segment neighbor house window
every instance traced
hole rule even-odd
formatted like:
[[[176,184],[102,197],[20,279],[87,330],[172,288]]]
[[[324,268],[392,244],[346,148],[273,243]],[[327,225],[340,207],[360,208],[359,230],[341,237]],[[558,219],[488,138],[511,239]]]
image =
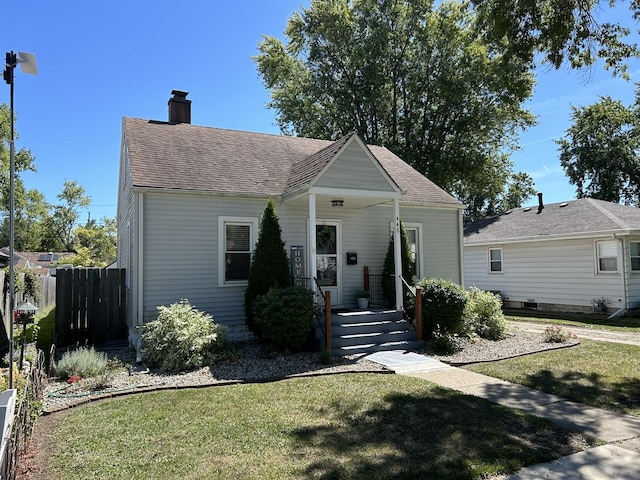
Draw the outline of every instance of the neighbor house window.
[[[618,265],[617,250],[618,242],[614,240],[610,241],[603,241],[597,242],[597,261],[598,273],[609,273],[618,271]]]
[[[219,226],[220,256],[220,265],[219,272],[221,284],[230,284],[245,283],[248,281],[253,249],[256,241],[257,223],[257,219],[251,219],[228,217],[221,217]]]
[[[502,248],[490,248],[488,252],[489,268],[489,273],[502,273],[503,271]]]
[[[631,241],[630,244],[630,250],[631,270],[636,272],[640,272],[640,241]]]

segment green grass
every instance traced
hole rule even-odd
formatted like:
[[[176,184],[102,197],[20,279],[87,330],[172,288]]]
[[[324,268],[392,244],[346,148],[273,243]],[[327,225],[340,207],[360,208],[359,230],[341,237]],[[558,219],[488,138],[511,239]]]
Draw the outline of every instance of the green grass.
[[[476,398],[438,387],[424,380],[392,375],[350,374],[286,380],[279,382],[160,392],[126,397],[74,409],[45,419],[49,438],[47,478],[71,480],[78,479],[280,479],[478,479],[500,473],[511,473],[524,466],[543,462],[586,448],[588,440],[578,434],[565,431],[544,420]]]
[[[579,346],[490,363],[471,365],[467,369],[520,384],[549,393],[561,395],[575,401],[600,408],[632,415],[640,416],[640,347],[636,346],[593,341],[582,339]]]
[[[603,315],[598,315],[576,314],[543,312],[506,310],[505,315],[508,320],[521,321],[534,323],[555,324],[616,331],[624,331],[640,333],[640,317],[622,317],[610,319]]]

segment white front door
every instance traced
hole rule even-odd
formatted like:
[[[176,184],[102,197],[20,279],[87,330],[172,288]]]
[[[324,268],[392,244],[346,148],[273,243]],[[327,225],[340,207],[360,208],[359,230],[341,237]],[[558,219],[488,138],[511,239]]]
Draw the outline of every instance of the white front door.
[[[340,221],[318,221],[316,224],[316,277],[320,286],[324,292],[331,291],[331,305],[342,305],[341,290],[341,277],[342,269],[341,240]]]

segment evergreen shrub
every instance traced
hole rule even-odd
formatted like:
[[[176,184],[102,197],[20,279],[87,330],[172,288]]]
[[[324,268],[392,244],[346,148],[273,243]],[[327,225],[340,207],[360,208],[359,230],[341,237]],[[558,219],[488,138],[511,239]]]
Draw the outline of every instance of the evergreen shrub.
[[[467,301],[467,294],[463,287],[452,281],[440,278],[426,278],[419,281],[417,285],[421,289],[422,293],[423,337],[428,340],[435,333],[441,336],[448,336],[460,334],[464,329],[464,312]]]
[[[259,338],[263,335],[255,320],[254,304],[258,296],[266,294],[273,287],[288,287],[290,283],[290,268],[288,259],[274,202],[269,199],[262,218],[258,240],[252,259],[249,274],[248,284],[245,293],[244,302],[245,315],[248,328]]]
[[[255,314],[256,322],[265,340],[271,344],[278,350],[284,352],[297,352],[303,350],[309,339],[312,329],[312,321],[316,313],[316,308],[313,292],[302,287],[287,287],[283,288],[271,288],[267,294],[258,296],[255,303]]]

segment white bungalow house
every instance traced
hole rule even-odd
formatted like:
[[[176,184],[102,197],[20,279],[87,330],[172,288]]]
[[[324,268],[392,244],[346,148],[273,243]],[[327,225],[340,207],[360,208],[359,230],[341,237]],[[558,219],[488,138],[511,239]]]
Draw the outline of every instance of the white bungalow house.
[[[480,220],[466,226],[464,234],[464,265],[466,285],[500,293],[506,307],[575,312],[621,313],[628,309],[640,307],[640,209],[633,207],[587,198],[545,205],[539,193],[539,205],[531,208],[518,208],[493,217]]]
[[[173,91],[169,104],[169,121],[123,118],[117,215],[118,235],[118,265],[126,270],[128,297],[127,312],[130,342],[137,341],[137,327],[157,316],[157,306],[171,304],[185,297],[197,308],[212,314],[216,322],[229,326],[230,339],[241,340],[251,337],[245,325],[243,302],[252,252],[257,241],[260,219],[269,198],[274,199],[292,268],[292,277],[315,278],[332,297],[332,306],[355,307],[355,292],[363,287],[363,267],[368,266],[372,273],[381,273],[391,233],[398,234],[399,218],[404,222],[410,237],[419,276],[441,276],[462,284],[462,204],[384,147],[365,145],[356,133],[331,141],[228,130],[190,124],[191,101],[186,99],[187,92]],[[305,284],[316,290],[315,280]],[[398,294],[396,309],[403,304]]]

